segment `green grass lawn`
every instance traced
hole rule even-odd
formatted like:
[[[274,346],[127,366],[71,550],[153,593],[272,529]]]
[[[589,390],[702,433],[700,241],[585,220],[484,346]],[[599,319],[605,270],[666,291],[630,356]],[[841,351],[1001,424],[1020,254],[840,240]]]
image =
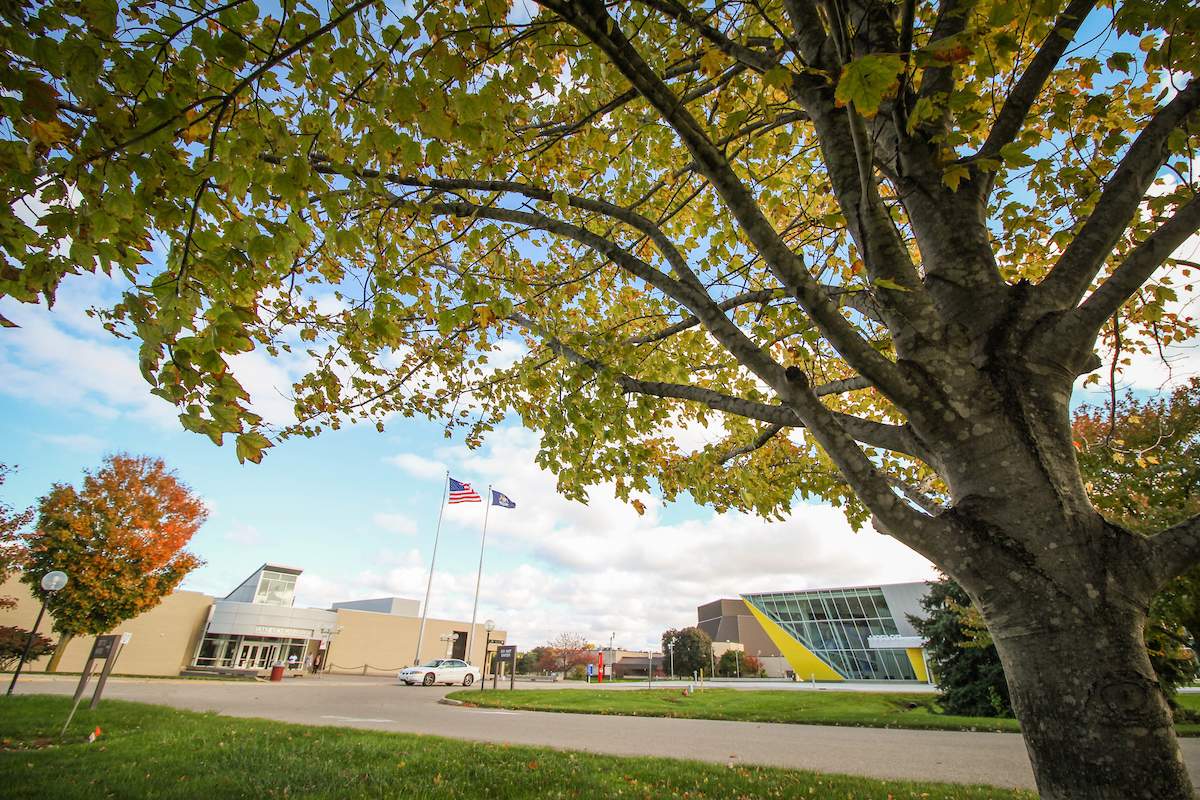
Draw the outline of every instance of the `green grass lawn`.
[[[887,781],[769,768],[728,766],[669,759],[615,757],[520,746],[478,744],[442,738],[329,727],[315,727],[218,716],[138,703],[105,700],[95,712],[80,709],[64,742],[56,737],[69,708],[69,697],[26,695],[0,699],[0,792],[6,800],[35,799],[78,800],[109,797],[190,800],[197,798],[471,798],[710,798],[883,798],[1034,799],[1034,794],[977,786]],[[87,734],[99,725],[102,735],[89,745]]]
[[[1015,719],[953,716],[942,713],[933,694],[817,691],[706,689],[685,697],[680,689],[620,690],[557,689],[553,690],[523,690],[498,692],[462,691],[451,693],[448,697],[481,706],[546,711],[641,716],[653,716],[805,724],[862,726],[866,727],[1017,732],[1020,727]],[[1200,712],[1200,695],[1179,695],[1183,708]],[[1200,736],[1200,723],[1182,723],[1176,727],[1181,736]]]

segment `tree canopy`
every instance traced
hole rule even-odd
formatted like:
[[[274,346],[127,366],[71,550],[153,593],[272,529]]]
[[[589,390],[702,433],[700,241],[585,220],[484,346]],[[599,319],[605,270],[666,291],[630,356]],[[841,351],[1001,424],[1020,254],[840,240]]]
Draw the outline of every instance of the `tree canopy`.
[[[713,670],[712,641],[707,633],[696,627],[688,627],[680,629],[668,629],[661,637],[662,652],[669,667],[672,663],[675,675],[686,676],[702,672],[711,676]]]
[[[325,11],[308,5],[89,2],[12,4],[5,13],[0,109],[6,124],[0,244],[8,255],[0,291],[21,300],[50,300],[65,275],[98,269],[121,274],[133,285],[108,324],[141,340],[141,368],[157,393],[179,405],[183,425],[220,441],[233,433],[240,457],[257,458],[273,439],[355,419],[422,414],[467,427],[470,442],[511,409],[543,433],[542,457],[572,494],[605,477],[642,489],[654,477],[669,497],[687,488],[702,502],[784,512],[798,488],[844,505],[861,522],[863,482],[834,469],[813,437],[778,432],[832,418],[895,478],[918,484],[927,476],[911,457],[927,455],[897,427],[925,389],[891,361],[898,336],[945,337],[918,320],[964,291],[994,294],[1059,270],[1041,293],[1049,305],[1079,300],[1095,277],[1128,265],[1087,307],[1081,331],[1098,332],[1124,303],[1120,324],[1173,340],[1194,328],[1163,310],[1183,278],[1176,268],[1141,286],[1200,215],[1190,197],[1187,119],[1200,88],[1180,82],[1197,61],[1191,4],[1135,2],[1101,13],[1084,43],[1072,39],[1093,5],[1001,2],[854,6],[842,32],[806,3],[722,4],[713,12],[662,0],[616,5],[547,3],[532,17],[500,0],[401,8],[364,0]],[[263,427],[228,360],[249,348],[302,353],[308,372],[296,387],[297,423],[282,431]],[[827,410],[786,411],[785,369],[800,369]],[[699,453],[681,452],[670,435],[682,424],[713,424],[727,436]],[[921,218],[910,189],[988,227]],[[986,269],[966,270],[952,254],[984,250]],[[1144,198],[1162,163],[1182,173]]]
[[[43,574],[58,568],[69,575],[68,586],[48,596],[47,606],[54,619],[54,629],[65,636],[106,633],[120,623],[158,605],[201,560],[183,548],[206,519],[204,504],[158,459],[115,454],[107,458],[98,470],[86,473],[81,487],[58,483],[38,502],[36,528],[25,536],[24,580],[36,594]]]

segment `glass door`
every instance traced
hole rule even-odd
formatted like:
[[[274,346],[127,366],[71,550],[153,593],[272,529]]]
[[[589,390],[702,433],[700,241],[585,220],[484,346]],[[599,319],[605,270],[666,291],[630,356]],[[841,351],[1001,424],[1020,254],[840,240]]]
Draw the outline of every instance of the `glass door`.
[[[243,644],[237,666],[240,668],[245,668],[258,667],[257,663],[259,648],[257,645],[247,644]]]
[[[271,667],[276,660],[275,655],[278,648],[274,645],[261,645],[259,649],[259,654],[260,658],[257,666],[261,669],[267,669]]]

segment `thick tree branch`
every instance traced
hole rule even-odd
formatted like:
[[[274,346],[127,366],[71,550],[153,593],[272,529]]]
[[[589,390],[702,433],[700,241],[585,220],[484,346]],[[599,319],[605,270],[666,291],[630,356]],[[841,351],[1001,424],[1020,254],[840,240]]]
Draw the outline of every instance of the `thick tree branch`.
[[[900,479],[893,477],[890,479],[893,487],[907,499],[932,516],[936,516],[947,510],[945,506],[923,491]]]
[[[942,0],[939,5],[938,12],[927,46],[936,44],[965,31],[969,15],[976,4],[976,0]],[[947,64],[943,66],[929,66],[922,72],[918,95],[923,98],[931,98],[936,95],[947,94],[953,89],[954,73],[954,64]],[[948,114],[948,106],[943,103],[941,107],[946,108]]]
[[[881,321],[879,311],[873,302],[869,292],[863,290],[847,289],[827,284],[823,289],[840,305],[853,308],[872,320]],[[726,311],[751,303],[766,303],[778,299],[786,299],[795,302],[787,293],[784,288],[753,290],[741,293],[718,303],[718,307]],[[651,334],[630,338],[627,343],[637,345],[657,342],[700,324],[699,320],[693,316],[688,316]]]
[[[1200,229],[1200,196],[1193,198],[1178,209],[1172,217],[1132,250],[1106,280],[1069,316],[1089,334],[1089,342],[1104,324],[1153,274],[1179,246]]]
[[[872,388],[870,381],[861,376],[840,379],[813,387],[813,393],[818,397],[827,396]]]
[[[801,55],[809,67],[824,68],[829,66],[822,54],[828,40],[821,17],[813,3],[808,0],[784,0],[784,7],[798,41]]]
[[[758,72],[764,72],[778,62],[779,54],[775,53],[767,54],[751,48],[730,38],[716,28],[703,21],[703,15],[693,13],[687,8],[673,0],[638,0],[641,4],[651,8],[697,32],[711,44],[733,59]]]
[[[1180,574],[1200,562],[1200,514],[1179,524],[1165,530],[1147,540],[1151,555],[1151,573],[1159,585]]]
[[[690,310],[721,345],[739,362],[770,386],[775,386],[782,381],[783,368],[761,347],[740,330],[725,314],[704,290],[689,269],[677,280],[655,268],[610,240],[579,226],[541,214],[480,205],[464,201],[419,203],[393,198],[393,207],[423,208],[435,214],[471,219],[478,218],[514,223],[541,230],[579,242],[605,257],[627,272],[659,290]]]
[[[723,465],[730,461],[743,455],[753,453],[764,446],[779,433],[785,429],[785,425],[773,424],[763,429],[753,441],[747,444],[735,447],[721,455],[718,459],[718,464]]]
[[[693,157],[699,169],[721,197],[747,236],[777,277],[797,298],[835,348],[857,371],[870,378],[881,391],[901,407],[916,407],[927,400],[899,366],[878,352],[839,312],[826,296],[798,254],[793,253],[765,216],[749,190],[699,124],[626,39],[601,2],[591,0],[575,3],[548,0],[542,4],[554,11],[598,46],[676,132]],[[774,387],[778,382],[778,375],[760,376]]]
[[[711,409],[784,427],[804,427],[804,423],[794,410],[784,405],[763,403],[733,396],[702,387],[692,385],[643,380],[615,371],[599,360],[585,356],[564,343],[526,315],[514,313],[508,317],[537,336],[547,348],[570,362],[589,367],[597,372],[610,376],[624,392],[700,403]],[[906,426],[891,425],[836,412],[825,410],[825,414],[850,435],[866,444],[901,453],[925,460],[924,451]]]
[[[856,441],[856,436],[839,416],[825,407],[813,393],[804,374],[798,368],[790,367],[788,373],[790,389],[783,399],[806,424],[812,436],[834,463],[854,492],[891,535],[922,553],[929,554],[945,546],[944,541],[950,530],[944,522],[916,510],[898,497],[892,487],[889,476],[866,455]]]
[[[999,153],[1001,147],[1015,140],[1022,128],[1031,108],[1086,17],[1095,7],[1097,0],[1072,0],[1056,20],[1051,30],[1033,59],[1007,97],[984,143],[976,155],[980,157],[990,157]]]
[[[1158,171],[1168,156],[1167,143],[1169,135],[1200,105],[1200,80],[1193,76],[1185,88],[1155,114],[1131,146],[1102,192],[1091,214],[1061,255],[1051,271],[1038,287],[1037,293],[1042,303],[1051,309],[1070,309],[1078,303],[1138,209]]]

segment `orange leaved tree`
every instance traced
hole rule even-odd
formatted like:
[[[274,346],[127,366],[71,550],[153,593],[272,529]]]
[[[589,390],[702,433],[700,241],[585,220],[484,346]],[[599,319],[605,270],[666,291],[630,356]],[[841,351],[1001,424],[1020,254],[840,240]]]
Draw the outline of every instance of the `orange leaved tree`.
[[[119,454],[107,457],[99,470],[85,473],[82,488],[58,483],[39,501],[36,529],[26,536],[27,555],[23,580],[40,596],[39,580],[48,570],[61,569],[71,577],[66,587],[49,598],[48,606],[60,639],[46,671],[54,671],[72,636],[105,633],[123,621],[154,607],[181,582],[184,576],[203,562],[183,548],[208,516],[203,504],[160,459]]]

